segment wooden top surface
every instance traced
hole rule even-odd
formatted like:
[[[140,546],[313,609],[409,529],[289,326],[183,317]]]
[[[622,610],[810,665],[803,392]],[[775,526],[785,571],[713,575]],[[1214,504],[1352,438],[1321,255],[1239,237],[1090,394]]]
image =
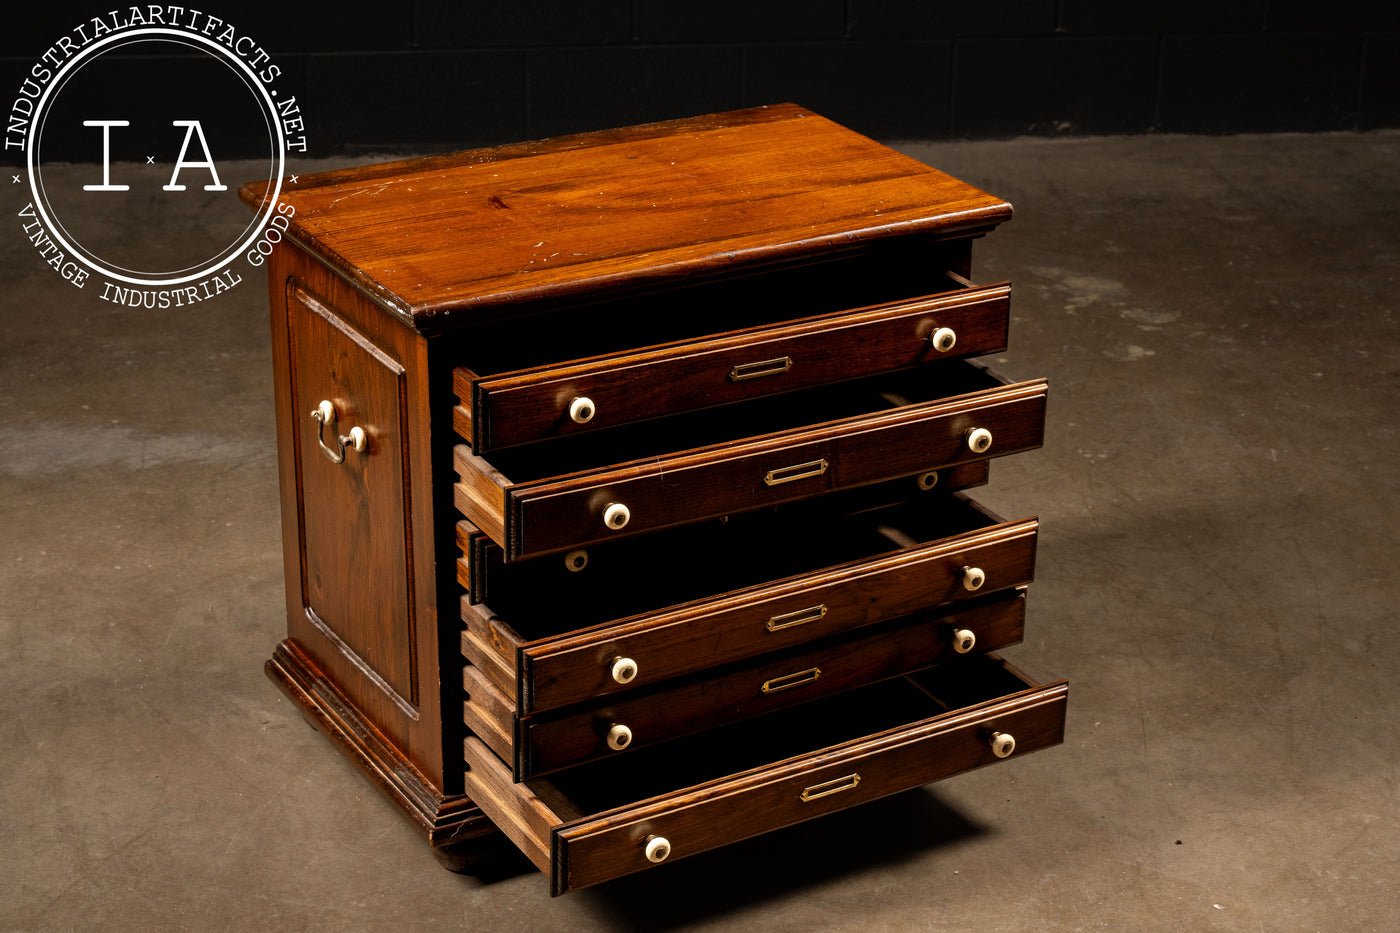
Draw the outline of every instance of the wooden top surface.
[[[295,207],[291,235],[413,326],[424,330],[518,314],[522,303],[635,287],[815,253],[874,238],[916,233],[954,234],[986,229],[1011,217],[1011,205],[795,105],[782,105],[310,175],[284,185],[278,202]],[[268,195],[268,182],[243,185],[241,199],[255,207]]]

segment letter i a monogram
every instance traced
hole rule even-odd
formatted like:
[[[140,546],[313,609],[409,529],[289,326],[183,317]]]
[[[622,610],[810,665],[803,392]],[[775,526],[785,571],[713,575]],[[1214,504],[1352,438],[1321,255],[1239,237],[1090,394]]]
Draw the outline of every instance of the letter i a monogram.
[[[214,182],[203,186],[204,191],[227,191],[227,186],[221,184],[200,123],[196,120],[174,120],[171,125],[186,127],[186,134],[169,184],[162,187],[166,191],[184,191],[187,187],[176,183],[181,167],[203,167],[208,169]],[[185,156],[192,136],[197,134],[205,159],[204,161],[185,161]]]
[[[172,125],[186,127],[186,132],[170,182],[162,187],[166,191],[185,191],[187,186],[177,183],[181,168],[207,168],[214,183],[203,185],[203,191],[226,191],[228,187],[221,183],[201,125],[198,120],[173,120]],[[110,131],[113,126],[124,127],[131,125],[127,120],[85,120],[83,126],[101,126],[103,135],[103,181],[101,185],[83,185],[83,191],[128,191],[129,185],[113,185],[110,180]],[[204,161],[186,161],[185,157],[192,137],[196,136],[204,157]]]
[[[123,120],[84,120],[83,126],[102,126],[103,142],[103,183],[99,185],[83,185],[83,191],[129,191],[129,185],[111,185],[110,180],[110,131],[113,126],[125,127],[130,125],[129,121]]]

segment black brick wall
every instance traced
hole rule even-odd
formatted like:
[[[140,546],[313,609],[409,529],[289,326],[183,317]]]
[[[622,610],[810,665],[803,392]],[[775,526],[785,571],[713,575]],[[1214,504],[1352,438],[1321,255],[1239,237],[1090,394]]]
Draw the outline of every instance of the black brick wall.
[[[704,0],[409,0],[397,6],[365,0],[280,5],[224,0],[202,5],[271,51],[308,119],[310,155],[360,151],[450,149],[793,100],[876,137],[904,139],[1056,134],[1358,130],[1400,126],[1400,0]],[[13,97],[27,69],[54,40],[90,16],[123,6],[27,3],[25,22],[11,22],[0,38],[0,92]]]

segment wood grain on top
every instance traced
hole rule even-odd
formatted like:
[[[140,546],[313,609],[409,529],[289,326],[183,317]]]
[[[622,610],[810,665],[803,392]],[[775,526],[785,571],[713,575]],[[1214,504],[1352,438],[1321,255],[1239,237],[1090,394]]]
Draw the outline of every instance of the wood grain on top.
[[[519,314],[521,303],[587,295],[603,289],[631,288],[823,252],[876,238],[915,233],[956,234],[986,229],[1011,217],[1011,205],[792,104],[305,176],[284,183],[278,202],[296,209],[290,234],[416,328],[433,328]],[[268,182],[244,185],[239,196],[255,207],[269,194]]]

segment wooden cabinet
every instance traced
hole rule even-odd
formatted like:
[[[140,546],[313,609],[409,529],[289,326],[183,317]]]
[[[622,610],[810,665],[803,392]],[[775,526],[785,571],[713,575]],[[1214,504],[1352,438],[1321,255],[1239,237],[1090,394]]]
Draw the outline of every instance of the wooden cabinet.
[[[971,242],[1011,216],[1010,205],[791,104],[302,177],[280,199],[290,227],[269,258],[289,626],[267,669],[289,696],[447,854],[499,829],[566,892],[1060,742],[1067,685],[1034,681],[991,653],[1021,641],[1038,523],[993,516],[966,493],[987,481],[990,461],[1042,444],[1046,382],[1013,382],[969,357],[1005,349],[1011,288],[972,280]],[[259,205],[269,189],[250,184],[240,194]]]

